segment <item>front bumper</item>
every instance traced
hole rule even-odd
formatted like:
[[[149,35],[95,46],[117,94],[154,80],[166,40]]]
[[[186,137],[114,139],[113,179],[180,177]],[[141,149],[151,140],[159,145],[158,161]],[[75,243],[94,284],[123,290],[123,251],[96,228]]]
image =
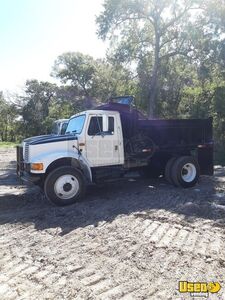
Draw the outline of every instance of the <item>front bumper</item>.
[[[18,177],[23,181],[29,182],[36,183],[40,182],[42,176],[38,174],[32,174],[30,171],[30,165],[29,163],[25,163],[23,159],[23,148],[22,146],[18,146],[16,147],[17,161],[17,165],[16,172]]]
[[[41,180],[41,176],[36,174],[32,174],[24,171],[19,177],[23,182],[30,182],[36,184],[38,184]]]

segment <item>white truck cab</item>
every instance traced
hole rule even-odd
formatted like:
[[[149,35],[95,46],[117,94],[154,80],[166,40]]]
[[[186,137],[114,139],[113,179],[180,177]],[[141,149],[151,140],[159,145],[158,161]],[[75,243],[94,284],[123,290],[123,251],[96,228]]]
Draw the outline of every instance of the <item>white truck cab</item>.
[[[69,120],[65,135],[59,136],[49,136],[23,143],[23,176],[26,175],[35,182],[35,181],[44,188],[47,198],[57,204],[61,205],[69,204],[75,200],[74,196],[78,197],[84,188],[85,184],[93,182],[93,171],[95,168],[111,166],[120,166],[124,164],[124,152],[122,130],[120,116],[119,112],[115,111],[95,110],[87,110],[72,116]],[[54,174],[57,170],[57,176]]]
[[[66,134],[76,134],[77,140],[77,146],[83,157],[85,157],[90,167],[108,166],[115,165],[119,165],[124,163],[123,142],[122,130],[121,126],[120,115],[118,112],[113,111],[89,110],[76,115],[72,116],[69,122],[67,129]]]

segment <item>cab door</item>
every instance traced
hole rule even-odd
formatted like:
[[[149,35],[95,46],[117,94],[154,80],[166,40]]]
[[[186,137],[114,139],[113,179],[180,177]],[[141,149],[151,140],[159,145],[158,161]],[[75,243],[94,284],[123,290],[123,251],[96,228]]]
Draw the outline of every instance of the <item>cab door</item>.
[[[89,162],[91,167],[103,166],[116,165],[120,163],[119,138],[118,131],[116,127],[116,121],[115,116],[111,115],[104,116],[104,120],[103,119],[103,115],[89,115],[89,117],[85,137],[86,135],[86,156]],[[107,129],[103,128],[106,124]],[[103,122],[105,123],[103,127]]]

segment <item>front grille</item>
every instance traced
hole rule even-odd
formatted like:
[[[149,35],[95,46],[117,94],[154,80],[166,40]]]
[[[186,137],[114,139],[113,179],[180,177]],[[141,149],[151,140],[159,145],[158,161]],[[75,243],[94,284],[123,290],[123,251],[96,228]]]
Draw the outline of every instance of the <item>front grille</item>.
[[[18,146],[16,147],[17,157],[17,173],[19,176],[24,169],[23,168],[23,148],[22,146]]]
[[[23,147],[19,145],[17,145],[16,148],[17,158],[17,162],[19,162],[23,161]]]
[[[25,143],[24,148],[25,149],[24,152],[24,158],[25,162],[28,162],[29,160],[29,144],[27,143]]]

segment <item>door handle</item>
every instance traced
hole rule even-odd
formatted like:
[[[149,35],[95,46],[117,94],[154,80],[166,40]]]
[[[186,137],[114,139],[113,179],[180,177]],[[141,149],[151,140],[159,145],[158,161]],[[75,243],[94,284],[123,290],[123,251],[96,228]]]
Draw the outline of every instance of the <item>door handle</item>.
[[[118,145],[115,145],[115,150],[118,150]]]

